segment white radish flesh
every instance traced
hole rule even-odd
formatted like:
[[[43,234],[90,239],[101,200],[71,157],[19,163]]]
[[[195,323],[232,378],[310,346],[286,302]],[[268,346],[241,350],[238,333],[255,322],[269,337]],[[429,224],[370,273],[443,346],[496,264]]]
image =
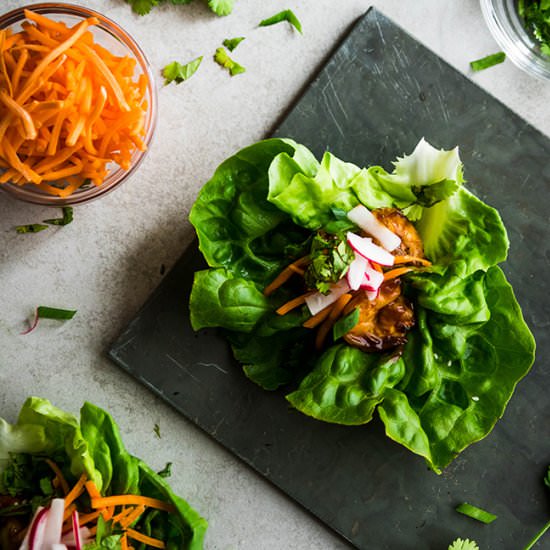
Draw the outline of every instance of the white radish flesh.
[[[365,270],[369,263],[367,259],[357,253],[354,260],[351,263],[348,270],[347,274],[347,279],[349,286],[351,290],[355,290],[359,289],[362,283],[365,276]]]
[[[367,285],[369,290],[377,291],[380,287],[384,281],[384,275],[380,272],[376,270],[369,264],[365,267],[365,274],[368,280],[368,284]]]
[[[401,243],[401,238],[390,230],[383,224],[363,205],[358,205],[348,212],[347,216],[351,221],[368,234],[377,239],[386,250],[391,251],[398,247]]]
[[[59,543],[61,539],[64,513],[64,499],[57,498],[52,500],[48,512],[44,533],[44,538],[43,543],[45,548],[47,548],[53,544]]]
[[[28,546],[26,547],[30,550],[42,550],[42,547],[48,511],[46,508],[39,508],[30,526],[29,531]],[[24,547],[25,542],[24,540],[20,548],[20,549]]]
[[[338,300],[343,294],[347,293],[350,289],[349,285],[346,279],[342,279],[332,287],[328,294],[325,295],[319,292],[317,292],[305,298],[306,305],[309,309],[312,316],[319,312]]]
[[[354,251],[371,261],[386,266],[392,266],[396,258],[386,250],[373,243],[371,238],[361,237],[353,232],[347,232],[347,241]]]

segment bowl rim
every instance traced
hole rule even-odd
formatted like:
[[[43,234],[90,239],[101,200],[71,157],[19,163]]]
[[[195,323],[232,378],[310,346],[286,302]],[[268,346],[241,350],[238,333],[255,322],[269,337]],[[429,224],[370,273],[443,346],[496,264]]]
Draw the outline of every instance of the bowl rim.
[[[40,192],[29,186],[21,186],[8,182],[0,185],[0,190],[17,199],[34,204],[53,207],[72,206],[90,202],[116,189],[133,174],[143,161],[150,149],[157,124],[158,116],[158,99],[155,79],[151,65],[145,53],[134,38],[121,25],[105,15],[91,8],[77,4],[60,2],[42,2],[34,4],[27,4],[0,15],[0,29],[4,29],[25,19],[24,10],[31,10],[41,14],[59,14],[85,18],[90,17],[96,17],[100,22],[96,27],[112,36],[129,49],[147,78],[147,91],[149,104],[146,113],[146,133],[143,139],[146,148],[143,152],[136,150],[132,164],[126,171],[119,167],[106,177],[105,181],[99,186],[75,192],[67,197],[61,197]]]
[[[517,16],[517,21],[523,32],[520,34],[513,27],[511,21],[503,21],[497,9],[505,10],[508,3],[507,0],[480,0],[480,5],[483,17],[494,39],[506,54],[513,64],[528,74],[544,81],[550,80],[550,59],[532,49],[535,44],[521,23],[517,10],[514,7],[514,12]]]

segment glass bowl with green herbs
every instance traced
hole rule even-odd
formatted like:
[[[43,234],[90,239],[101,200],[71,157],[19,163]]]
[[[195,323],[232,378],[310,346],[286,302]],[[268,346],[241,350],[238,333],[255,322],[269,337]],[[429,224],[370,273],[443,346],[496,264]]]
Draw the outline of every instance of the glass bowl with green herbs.
[[[480,0],[482,12],[488,26],[495,39],[510,60],[517,66],[526,72],[541,79],[550,79],[550,0]]]

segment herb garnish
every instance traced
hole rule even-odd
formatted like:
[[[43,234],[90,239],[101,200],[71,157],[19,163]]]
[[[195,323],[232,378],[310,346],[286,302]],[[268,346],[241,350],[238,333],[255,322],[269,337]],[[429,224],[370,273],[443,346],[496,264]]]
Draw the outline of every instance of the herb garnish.
[[[166,478],[171,476],[172,474],[171,470],[172,466],[172,464],[171,462],[167,462],[165,468],[158,472],[156,473],[161,477]]]
[[[550,521],[548,521],[538,533],[534,537],[527,545],[523,550],[529,550],[535,546],[535,545],[550,528]],[[550,467],[549,465],[546,475],[543,480],[545,485],[550,488]]]
[[[456,511],[478,521],[483,523],[488,524],[492,522],[497,519],[497,516],[491,513],[476,506],[472,505],[468,503],[461,503],[456,509]]]
[[[292,10],[288,9],[280,12],[266,19],[262,20],[259,24],[259,26],[268,26],[276,24],[282,22],[286,21],[292,25],[298,32],[302,33],[302,26],[300,22]]]
[[[166,2],[166,0],[126,0],[127,3],[131,5],[133,11],[139,15],[147,15],[155,7],[162,3]],[[210,9],[216,14],[220,16],[224,16],[230,14],[234,5],[234,0],[207,0],[207,3]],[[177,5],[189,4],[192,0],[170,0],[170,3]]]
[[[202,61],[203,57],[201,56],[185,64],[180,64],[179,62],[175,61],[165,66],[162,71],[162,74],[165,80],[165,85],[167,85],[174,81],[177,85],[189,79],[198,69]]]
[[[467,539],[463,540],[458,538],[449,546],[448,550],[480,550],[476,542],[472,540]]]
[[[524,23],[525,28],[534,35],[535,39],[539,41],[542,54],[550,55],[550,2],[547,0],[518,0],[518,12]]]
[[[223,44],[231,53],[244,39],[245,41],[245,37],[237,37],[233,38],[223,40]]]
[[[37,233],[44,230],[48,228],[48,226],[46,225],[40,224],[34,223],[36,224],[29,224],[16,226],[16,232],[21,234],[28,233]]]
[[[347,271],[354,257],[353,251],[345,238],[325,233],[318,232],[313,238],[310,253],[311,263],[309,264],[305,274],[305,282],[308,288],[315,288],[324,294],[328,293],[332,285],[339,281]]]
[[[155,423],[154,428],[154,432],[156,436],[156,437],[160,439],[161,437],[160,429],[160,425],[157,423]]]
[[[52,225],[56,225],[63,226],[68,224],[73,221],[73,207],[62,207],[62,217],[60,218],[49,219],[43,220],[44,223]]]
[[[470,62],[470,66],[473,71],[479,71],[484,70],[500,63],[504,62],[506,58],[506,54],[503,52],[497,52],[497,53],[489,55],[477,60]]]
[[[344,317],[343,317],[336,322],[333,327],[333,340],[336,341],[355,327],[359,321],[360,316],[360,312],[357,306],[354,310]]]
[[[215,62],[219,64],[221,67],[225,68],[229,71],[231,76],[243,73],[247,70],[245,68],[230,58],[226,49],[222,47],[216,49],[214,57]]]

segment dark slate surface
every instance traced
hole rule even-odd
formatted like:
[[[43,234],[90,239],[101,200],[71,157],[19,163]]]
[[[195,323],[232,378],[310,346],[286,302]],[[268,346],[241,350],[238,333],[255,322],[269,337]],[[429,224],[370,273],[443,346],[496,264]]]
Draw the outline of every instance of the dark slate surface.
[[[484,550],[521,548],[550,516],[547,496],[541,480],[550,457],[548,420],[550,416],[549,317],[550,303],[548,279],[550,230],[548,209],[550,141],[425,48],[374,9],[359,21],[275,132],[279,135],[292,137],[310,147],[319,157],[326,148],[344,159],[360,164],[378,163],[387,167],[396,156],[411,151],[422,135],[438,147],[460,145],[470,189],[500,210],[511,237],[510,259],[504,266],[538,342],[538,359],[532,372],[520,383],[503,418],[489,437],[467,449],[440,477],[427,470],[422,460],[387,439],[378,420],[365,427],[342,427],[315,422],[287,408],[281,394],[264,392],[248,381],[233,360],[225,343],[213,330],[194,334],[188,322],[187,298],[194,270],[203,265],[195,246],[188,250],[110,351],[111,357],[121,366],[359,548],[402,550],[444,549],[457,536],[474,538]],[[455,512],[454,507],[465,500],[486,508],[500,517],[487,527]]]

